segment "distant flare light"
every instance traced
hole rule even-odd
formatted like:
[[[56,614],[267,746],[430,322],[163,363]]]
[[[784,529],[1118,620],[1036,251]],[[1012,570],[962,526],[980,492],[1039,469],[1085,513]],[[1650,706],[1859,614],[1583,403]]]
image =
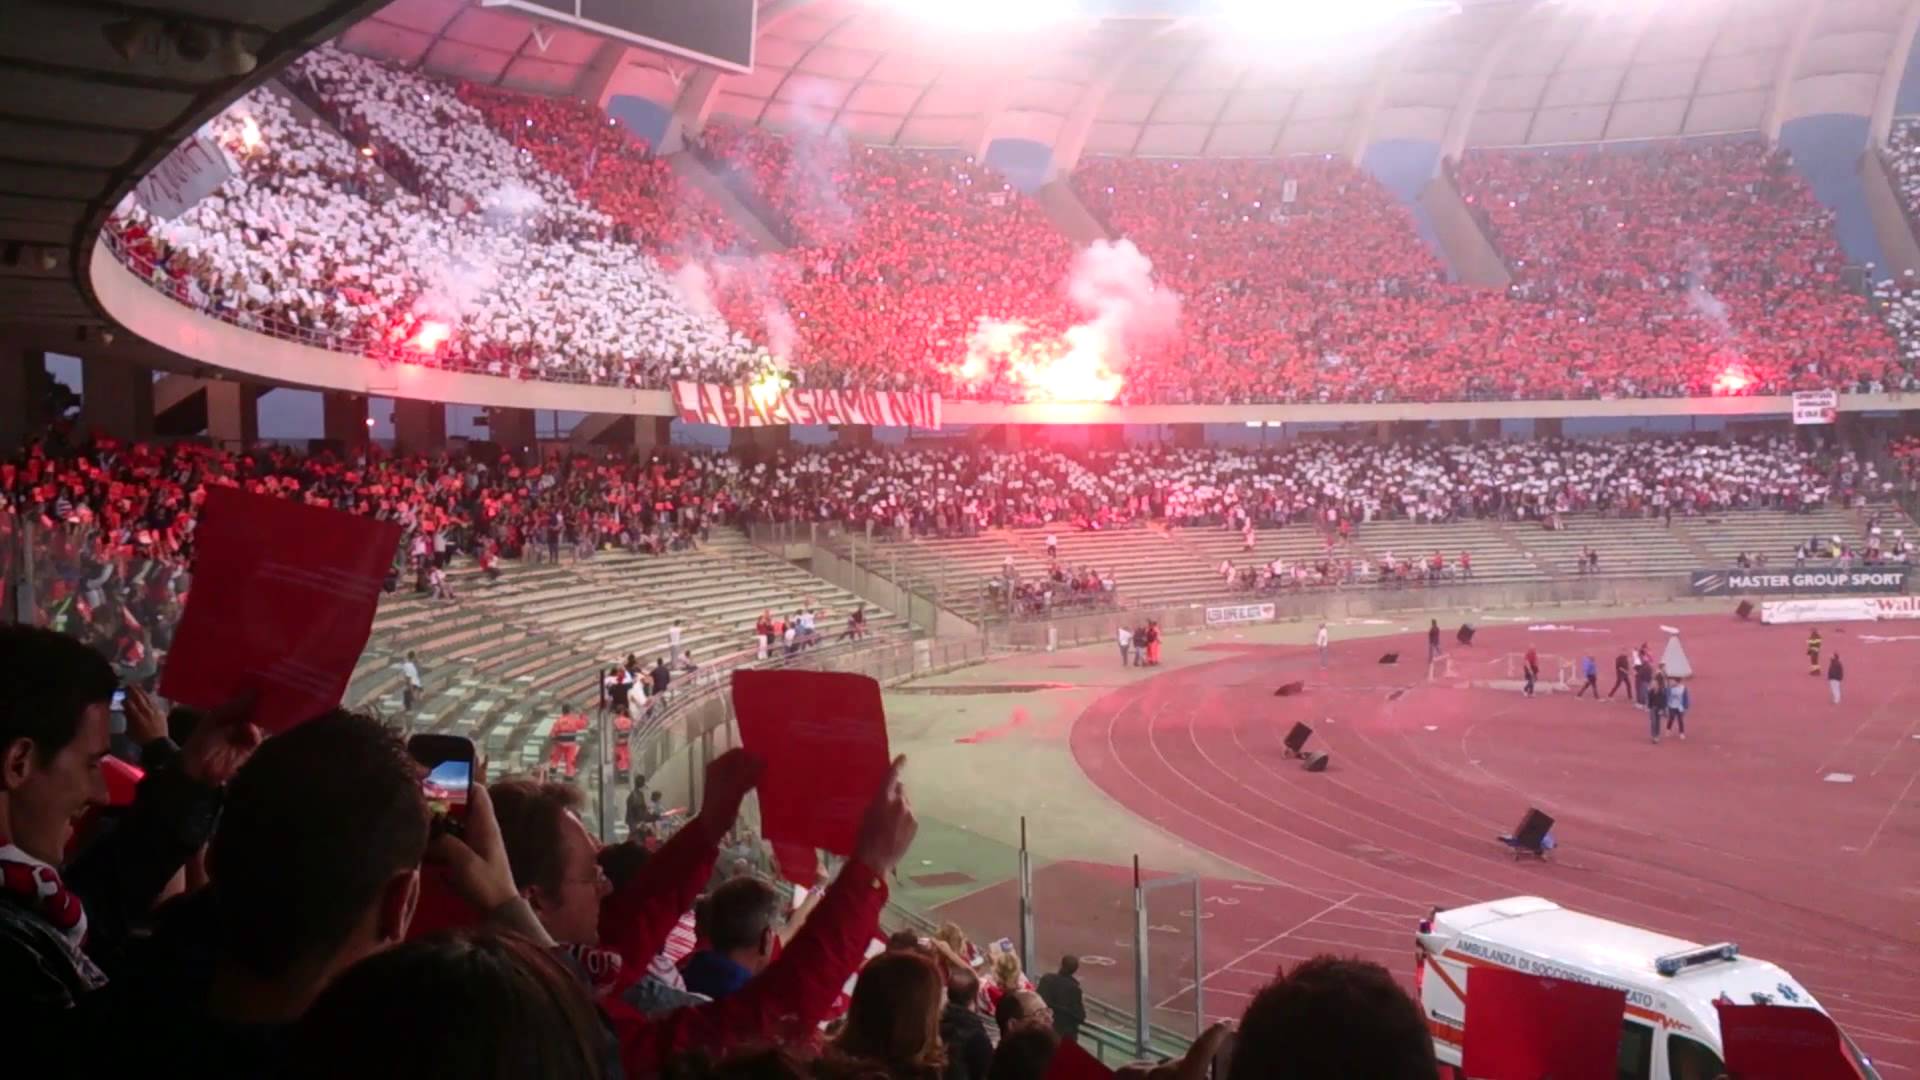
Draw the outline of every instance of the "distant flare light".
[[[255,119],[250,115],[242,115],[241,120],[240,140],[244,149],[250,152],[258,148],[263,140],[260,129]]]
[[[450,339],[452,332],[451,326],[443,321],[429,319],[421,322],[416,331],[407,343],[407,347],[422,354],[431,354]]]
[[[1712,394],[1722,396],[1737,395],[1743,393],[1751,387],[1755,380],[1744,364],[1737,360],[1728,363],[1715,377],[1711,385]]]

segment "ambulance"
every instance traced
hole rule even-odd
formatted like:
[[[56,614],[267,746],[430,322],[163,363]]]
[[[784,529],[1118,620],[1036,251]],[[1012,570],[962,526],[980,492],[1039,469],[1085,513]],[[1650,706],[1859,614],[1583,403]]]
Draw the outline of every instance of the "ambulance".
[[[1465,1032],[1465,1000],[1473,968],[1495,966],[1621,990],[1627,995],[1616,1075],[1621,1080],[1715,1080],[1723,1071],[1716,1000],[1823,1008],[1790,974],[1772,963],[1741,956],[1735,944],[1702,945],[1566,909],[1543,898],[1522,896],[1434,912],[1418,924],[1415,985],[1441,1064],[1459,1068]],[[1845,1045],[1862,1080],[1879,1080],[1879,1075],[1849,1039]]]

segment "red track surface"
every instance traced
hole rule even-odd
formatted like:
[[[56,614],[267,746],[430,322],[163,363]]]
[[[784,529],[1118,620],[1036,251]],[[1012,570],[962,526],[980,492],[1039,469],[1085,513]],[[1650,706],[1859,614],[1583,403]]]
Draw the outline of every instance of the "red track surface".
[[[1207,1012],[1235,1016],[1278,964],[1328,950],[1369,957],[1410,978],[1413,920],[1420,910],[1523,894],[1699,941],[1737,940],[1745,953],[1779,963],[1803,981],[1873,1058],[1899,1075],[1920,1074],[1920,640],[1866,641],[1866,635],[1900,636],[1899,623],[1823,629],[1848,666],[1844,705],[1831,705],[1825,679],[1807,676],[1803,627],[1765,627],[1721,617],[1644,618],[1577,624],[1592,633],[1484,627],[1472,648],[1452,646],[1463,670],[1533,643],[1545,654],[1597,656],[1605,689],[1620,644],[1666,645],[1661,623],[1679,626],[1696,673],[1688,740],[1650,744],[1644,709],[1426,679],[1424,633],[1334,645],[1332,668],[1322,672],[1310,648],[1247,648],[1216,662],[1167,673],[1104,696],[1075,721],[1070,740],[1080,767],[1120,804],[1173,833],[1283,884],[1261,903],[1288,913],[1249,933],[1247,910],[1208,925]],[[1533,804],[1555,816],[1560,847],[1550,863],[1516,863],[1496,841]],[[1281,739],[1295,719],[1315,727],[1312,747],[1331,752],[1331,770],[1311,775],[1281,756]],[[1280,683],[1306,678],[1304,696],[1274,697]],[[1401,651],[1400,665],[1374,663],[1388,649]],[[1851,783],[1826,782],[1828,773],[1852,773]]]

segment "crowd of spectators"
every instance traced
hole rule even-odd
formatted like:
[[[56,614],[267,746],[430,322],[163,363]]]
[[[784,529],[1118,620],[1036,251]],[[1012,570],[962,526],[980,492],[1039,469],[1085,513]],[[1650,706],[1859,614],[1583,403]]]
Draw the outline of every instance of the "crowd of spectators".
[[[1894,335],[1902,362],[1910,369],[1920,365],[1920,275],[1909,269],[1896,276],[1891,275],[1874,283],[1873,296]],[[1883,157],[1902,203],[1909,226],[1920,219],[1920,117],[1902,117],[1894,120]]]
[[[485,120],[506,106],[478,91],[489,112],[471,106],[450,86],[328,47],[303,57],[282,86],[258,89],[213,122],[212,135],[227,151],[235,171],[219,189],[173,221],[156,219],[130,198],[109,223],[131,265],[177,298],[246,327],[387,358],[513,377],[656,387],[677,378],[734,382],[764,368],[766,357],[714,315],[689,304],[642,241],[659,240],[675,223],[647,210],[650,192],[677,197],[679,189],[661,183],[664,167],[616,134],[589,145],[594,173],[579,181],[589,198],[604,188],[628,190],[611,215],[589,205],[533,151],[501,136]],[[320,110],[339,130],[312,121],[284,95],[290,91]],[[581,119],[554,103],[553,116]]]
[[[1023,322],[1041,332],[1059,334],[1070,322],[1063,287],[1072,253],[1071,244],[1033,202],[990,168],[958,155],[853,145],[834,135],[784,133],[722,121],[711,124],[700,135],[701,154],[775,213],[794,246],[762,272],[729,275],[722,283],[722,306],[738,325],[763,325],[769,304],[784,312],[794,331],[789,360],[797,380],[808,385],[850,384],[882,388],[935,388],[961,397],[1004,396],[1010,388],[990,381],[955,382],[968,342],[982,319]]]
[[[1005,368],[968,366],[969,344],[983,324],[1024,326],[1029,340],[1057,340],[1077,318],[1064,287],[1074,247],[1033,201],[984,164],[960,155],[856,145],[835,134],[785,133],[718,120],[692,139],[698,153],[790,247],[749,256],[724,214],[630,132],[591,105],[439,80],[329,47],[302,58],[276,87],[258,90],[212,125],[238,168],[221,189],[175,221],[155,220],[130,199],[110,225],[135,268],[181,300],[252,328],[296,335],[321,346],[517,377],[656,387],[680,378],[736,383],[784,368],[798,385],[937,390],[963,398],[1017,399],[1029,392]],[[1876,290],[1886,322],[1846,283],[1832,220],[1780,152],[1753,138],[1723,138],[1608,152],[1475,151],[1449,169],[1514,278],[1506,292],[1457,284],[1415,228],[1411,213],[1366,172],[1331,155],[1259,160],[1088,159],[1069,180],[1094,216],[1150,256],[1158,285],[1184,298],[1179,333],[1139,347],[1125,369],[1124,402],[1361,402],[1496,398],[1634,397],[1909,388],[1920,336],[1920,292],[1889,281]],[[1893,161],[1904,191],[1920,186],[1904,155],[1909,124],[1895,136]]]
[[[738,855],[740,806],[761,782],[767,763],[743,749],[709,763],[697,813],[670,835],[601,846],[582,825],[577,788],[517,775],[472,788],[462,829],[446,829],[423,792],[424,770],[379,719],[335,709],[270,737],[253,724],[244,698],[185,721],[134,695],[124,757],[107,752],[107,711],[118,680],[102,655],[51,629],[0,627],[0,817],[9,827],[0,855],[0,995],[13,1022],[13,1058],[73,1076],[120,1076],[134,1069],[215,1077],[464,1076],[594,1080],[672,1076],[1039,1080],[1082,1033],[1087,1010],[1071,956],[1035,986],[1004,944],[977,951],[954,926],[928,937],[880,931],[891,878],[918,834],[899,759],[870,793],[852,847],[802,905]],[[1213,1076],[1428,1080],[1438,1073],[1421,1009],[1384,967],[1322,956],[1279,973],[1251,1002]],[[1195,1080],[1209,1074],[1230,1028],[1212,1026],[1180,1061],[1131,1067],[1122,1074]],[[107,770],[138,779],[129,795],[108,796]]]
[[[1473,152],[1457,167],[1461,193],[1475,205],[1514,277],[1508,292],[1516,310],[1532,309],[1535,339],[1526,351],[1552,362],[1553,371],[1530,365],[1524,378],[1557,396],[1661,396],[1827,389],[1858,391],[1907,388],[1913,375],[1896,361],[1890,334],[1859,292],[1846,286],[1832,211],[1821,206],[1785,152],[1755,137],[1679,141],[1613,152]]]
[[[10,571],[0,589],[29,576],[35,619],[102,648],[132,683],[151,677],[189,589],[194,513],[209,486],[235,486],[394,521],[403,535],[390,584],[454,599],[445,569],[456,554],[492,571],[501,559],[584,559],[605,546],[658,554],[695,546],[717,525],[820,522],[882,538],[961,537],[1010,526],[1104,530],[1157,521],[1169,528],[1219,527],[1253,535],[1257,529],[1305,525],[1325,532],[1329,548],[1323,561],[1222,569],[1226,584],[1248,587],[1414,580],[1434,570],[1418,558],[1370,566],[1337,549],[1368,521],[1495,518],[1557,527],[1562,515],[1688,516],[1757,508],[1793,510],[1882,499],[1912,485],[1920,457],[1911,439],[1890,446],[1901,474],[1886,476],[1852,452],[1814,451],[1785,438],[1725,442],[1671,438],[1616,442],[1364,443],[1304,441],[1264,450],[1156,447],[1071,454],[1055,450],[836,448],[746,461],[731,455],[661,451],[642,461],[576,452],[532,462],[374,453],[349,459],[270,446],[239,452],[196,444],[36,443],[0,466],[0,559],[32,561],[30,576]],[[1114,567],[1062,561],[1051,543],[1046,572],[1023,577],[1012,565],[982,586],[992,606],[1019,614],[1112,605],[1121,594]],[[815,625],[819,612],[774,615],[760,645],[794,651],[820,639],[856,639],[865,633],[864,618],[841,629]],[[1465,554],[1438,568],[1446,577],[1468,573]],[[34,527],[32,544],[14,542],[23,523]]]

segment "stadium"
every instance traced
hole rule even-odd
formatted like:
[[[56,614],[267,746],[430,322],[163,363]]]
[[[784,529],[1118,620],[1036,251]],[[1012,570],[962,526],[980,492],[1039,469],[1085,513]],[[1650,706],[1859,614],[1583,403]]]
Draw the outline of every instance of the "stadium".
[[[32,1056],[74,1076],[106,1073],[935,1076],[1866,1078],[1920,1075],[1915,871],[1920,855],[1920,606],[1911,584],[1920,483],[1920,0],[982,0],[958,6],[907,0],[27,0],[0,11],[0,872],[0,973]]]

